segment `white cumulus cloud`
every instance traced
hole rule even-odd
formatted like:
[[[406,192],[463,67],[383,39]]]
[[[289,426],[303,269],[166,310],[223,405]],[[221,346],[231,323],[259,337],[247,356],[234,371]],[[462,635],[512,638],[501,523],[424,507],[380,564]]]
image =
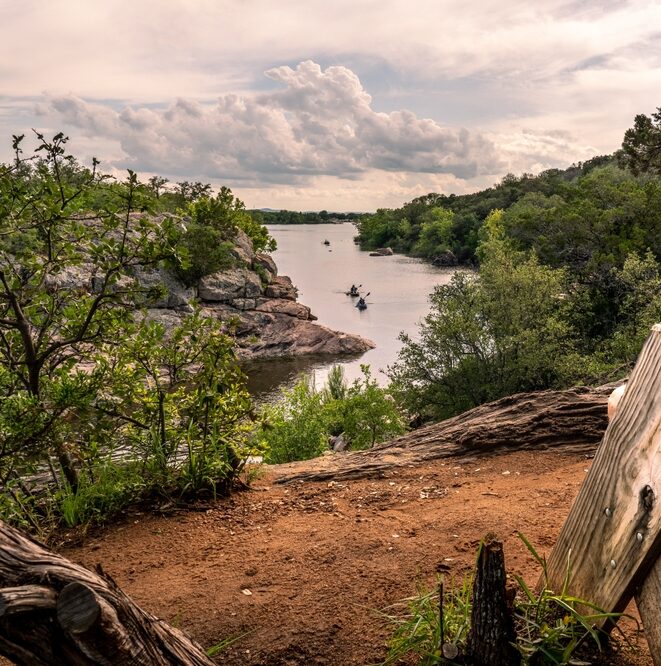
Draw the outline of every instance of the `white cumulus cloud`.
[[[322,67],[309,59],[292,68],[285,65],[268,70],[266,76],[281,85],[275,91],[252,95],[224,94],[213,104],[204,104],[194,100],[180,99],[168,107],[128,106],[118,109],[102,103],[86,101],[74,95],[52,96],[42,110],[56,126],[58,122],[86,135],[115,141],[126,155],[116,166],[127,166],[136,170],[226,180],[244,184],[302,182],[306,177],[326,175],[354,179],[372,169],[393,172],[452,174],[462,179],[497,173],[501,166],[494,144],[482,134],[461,128],[450,128],[406,110],[379,113],[372,108],[372,100],[353,71],[343,66]]]

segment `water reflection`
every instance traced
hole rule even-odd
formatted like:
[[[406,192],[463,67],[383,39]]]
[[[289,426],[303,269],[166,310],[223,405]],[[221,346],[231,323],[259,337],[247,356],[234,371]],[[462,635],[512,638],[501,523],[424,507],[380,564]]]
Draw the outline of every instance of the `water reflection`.
[[[322,324],[341,331],[359,334],[374,341],[377,347],[358,357],[331,358],[327,357],[287,359],[253,362],[245,366],[249,374],[251,391],[257,396],[272,396],[279,386],[291,386],[300,372],[313,372],[317,386],[324,384],[329,368],[334,364],[341,363],[349,380],[361,377],[360,364],[369,364],[375,377],[384,384],[387,378],[379,372],[394,362],[401,344],[397,337],[402,331],[415,335],[419,322],[429,311],[428,297],[436,285],[449,282],[453,271],[434,267],[420,260],[400,255],[385,257],[370,257],[367,252],[361,252],[353,240],[357,230],[352,224],[334,225],[269,225],[269,231],[278,241],[278,249],[273,255],[281,275],[289,275],[299,290],[299,301],[309,306]],[[356,300],[345,294],[352,284],[361,285],[361,295],[367,295],[368,308],[362,312],[355,307]]]

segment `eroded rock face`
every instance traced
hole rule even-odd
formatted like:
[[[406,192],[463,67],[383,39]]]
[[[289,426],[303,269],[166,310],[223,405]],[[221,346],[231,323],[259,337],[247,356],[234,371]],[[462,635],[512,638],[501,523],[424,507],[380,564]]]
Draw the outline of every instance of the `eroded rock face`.
[[[210,274],[199,281],[198,294],[202,300],[216,302],[230,302],[236,299],[256,298],[262,294],[262,285],[259,276],[252,271],[242,268]]]
[[[234,241],[235,245],[232,251],[233,255],[247,266],[251,266],[255,255],[252,241],[248,235],[243,230],[238,229]]]
[[[262,325],[254,327],[251,334],[257,338],[243,341],[239,338],[240,355],[244,358],[261,358],[306,355],[329,355],[360,354],[374,347],[374,343],[357,335],[342,333],[309,321],[283,314],[263,313]]]
[[[276,311],[268,312],[253,310],[240,311],[227,304],[209,304],[203,308],[204,315],[215,317],[225,324],[225,328],[236,338],[238,356],[244,359],[269,358],[304,355],[308,354],[327,355],[360,354],[374,347],[373,342],[357,335],[342,333],[300,318],[294,315]],[[289,305],[302,305],[284,301]]]
[[[283,299],[292,301],[296,301],[298,295],[298,291],[288,276],[276,276],[266,288],[264,293],[266,297],[274,299]]]
[[[167,308],[189,312],[193,311],[192,303],[196,296],[195,288],[188,288],[169,271],[163,268],[152,270],[140,268],[134,270],[134,276],[141,288],[152,290],[153,295],[145,294],[144,301],[150,308]]]
[[[258,253],[253,257],[253,267],[261,267],[267,274],[269,278],[267,282],[271,283],[278,273],[277,267],[270,255]]]
[[[278,299],[271,299],[258,302],[253,309],[261,312],[285,314],[303,320],[317,319],[311,313],[310,308],[300,303],[294,301]]]

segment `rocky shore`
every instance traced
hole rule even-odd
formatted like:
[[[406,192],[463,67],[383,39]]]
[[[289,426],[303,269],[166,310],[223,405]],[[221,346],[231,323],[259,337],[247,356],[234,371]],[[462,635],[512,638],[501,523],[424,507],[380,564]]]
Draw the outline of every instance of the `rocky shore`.
[[[315,323],[316,318],[307,306],[297,302],[298,291],[288,276],[278,276],[276,264],[269,255],[255,253],[248,235],[239,230],[236,240],[235,255],[238,267],[204,276],[195,287],[186,288],[171,272],[161,269],[149,272],[143,271],[137,277],[146,286],[160,290],[161,297],[148,303],[148,318],[162,322],[166,327],[176,325],[180,318],[192,310],[195,301],[199,302],[205,314],[216,317],[224,323],[227,329],[236,338],[239,357],[244,359],[271,358],[312,354],[325,355],[360,354],[375,346],[372,342],[358,335],[343,333]]]

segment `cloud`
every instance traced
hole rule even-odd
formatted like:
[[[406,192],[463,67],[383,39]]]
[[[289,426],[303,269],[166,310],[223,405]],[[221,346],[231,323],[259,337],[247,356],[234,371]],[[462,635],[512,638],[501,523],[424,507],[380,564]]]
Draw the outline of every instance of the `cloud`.
[[[353,180],[368,170],[455,175],[464,179],[498,172],[501,166],[494,143],[477,132],[444,127],[434,120],[421,118],[409,111],[376,112],[372,107],[372,100],[353,71],[343,66],[331,66],[325,69],[311,61],[303,61],[294,68],[283,66],[269,69],[265,75],[280,85],[276,91],[254,95],[225,94],[213,106],[182,98],[164,109],[128,105],[118,109],[71,95],[51,97],[47,105],[55,120],[86,135],[117,141],[125,155],[123,165],[141,171],[227,180],[237,183],[302,183],[306,177],[328,175]]]

